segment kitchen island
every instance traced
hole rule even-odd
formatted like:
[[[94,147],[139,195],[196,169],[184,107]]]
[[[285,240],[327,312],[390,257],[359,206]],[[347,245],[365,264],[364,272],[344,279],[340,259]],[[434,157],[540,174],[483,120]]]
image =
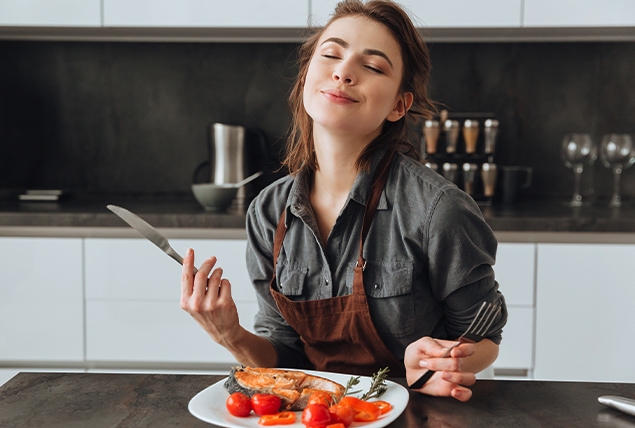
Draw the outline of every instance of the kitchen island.
[[[186,427],[203,427],[212,426],[193,417],[188,410],[188,403],[197,393],[225,377],[219,376],[136,374],[21,373],[0,388],[0,426],[7,428],[32,427],[155,427],[179,426]],[[603,395],[616,395],[635,398],[635,384],[621,383],[602,383],[482,380],[472,387],[474,397],[465,404],[450,398],[432,397],[410,392],[409,402],[404,413],[389,426],[406,428],[461,427],[635,427],[635,418],[599,404],[597,398]],[[404,379],[396,379],[400,384]]]

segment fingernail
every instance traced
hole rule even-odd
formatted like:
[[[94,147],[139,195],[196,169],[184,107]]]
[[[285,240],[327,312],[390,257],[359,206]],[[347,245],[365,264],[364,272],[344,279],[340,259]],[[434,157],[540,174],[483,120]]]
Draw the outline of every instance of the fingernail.
[[[420,367],[425,368],[427,368],[428,365],[426,361],[423,360],[419,362],[420,366]]]
[[[463,395],[462,391],[458,391],[458,390],[454,392],[454,396],[457,398],[463,397],[461,396]]]

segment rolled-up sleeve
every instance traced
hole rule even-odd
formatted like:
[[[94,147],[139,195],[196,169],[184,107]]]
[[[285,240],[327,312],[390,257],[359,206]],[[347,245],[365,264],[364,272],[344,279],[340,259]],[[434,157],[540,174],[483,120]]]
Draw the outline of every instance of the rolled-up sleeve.
[[[277,222],[274,212],[269,213],[262,210],[263,201],[256,198],[248,208],[246,226],[248,242],[246,255],[247,269],[253,285],[256,291],[259,310],[255,318],[254,331],[269,340],[275,348],[277,353],[277,362],[276,367],[295,368],[310,368],[311,366],[304,352],[302,343],[299,335],[285,320],[280,313],[270,291],[269,285],[273,274],[273,244]]]
[[[483,301],[501,303],[501,311],[490,327],[486,337],[499,345],[502,339],[502,331],[508,316],[505,300],[498,287],[492,266],[495,262],[497,242],[492,231],[483,218],[478,207],[470,196],[453,187],[449,187],[439,195],[429,218],[427,242],[429,280],[436,298],[443,302],[446,321],[446,332],[449,339],[455,339],[465,332],[476,315]]]

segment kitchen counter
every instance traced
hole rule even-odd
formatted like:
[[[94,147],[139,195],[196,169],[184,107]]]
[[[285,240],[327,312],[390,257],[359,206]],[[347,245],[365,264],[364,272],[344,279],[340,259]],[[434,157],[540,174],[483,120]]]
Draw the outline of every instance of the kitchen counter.
[[[212,426],[196,419],[188,411],[188,403],[195,394],[225,377],[212,375],[107,374],[63,373],[20,373],[0,388],[0,426],[16,428],[31,426],[56,427],[159,427],[166,426],[207,427]],[[597,398],[603,395],[617,395],[635,398],[635,384],[528,381],[506,381],[482,380],[472,387],[474,397],[465,404],[449,398],[431,397],[412,392],[405,411],[390,427],[426,428],[444,427],[635,427],[635,418],[599,404]]]
[[[200,231],[215,230],[214,238],[219,233],[233,231],[234,237],[245,237],[245,210],[232,210],[222,213],[205,212],[197,202],[188,198],[159,198],[151,199],[109,198],[85,200],[71,199],[55,202],[0,202],[0,236],[29,235],[29,230],[38,230],[37,236],[47,236],[54,229],[64,229],[67,236],[110,236],[119,235],[134,236],[124,222],[107,210],[106,205],[111,203],[128,208],[156,227],[165,231],[169,238],[186,237],[211,237],[200,235]],[[598,205],[574,208],[565,206],[562,201],[526,201],[513,206],[497,205],[479,205],[487,222],[497,234],[538,233],[631,234],[635,235],[635,205],[613,208]]]

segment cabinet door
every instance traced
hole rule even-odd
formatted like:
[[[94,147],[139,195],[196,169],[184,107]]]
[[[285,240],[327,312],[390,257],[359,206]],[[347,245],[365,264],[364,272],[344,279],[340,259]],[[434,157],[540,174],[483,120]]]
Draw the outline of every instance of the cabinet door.
[[[0,0],[0,25],[7,26],[83,26],[88,27],[101,25],[101,0]]]
[[[630,26],[635,25],[635,2],[631,0],[605,0],[601,1],[593,0],[524,0],[524,20],[523,25],[527,27],[563,27]]]
[[[397,3],[404,6],[416,26],[425,28],[448,27],[520,27],[521,19],[521,0],[482,0],[478,1],[468,0],[446,0],[442,1],[424,0],[402,0]],[[311,19],[317,25],[325,25],[339,0],[312,0],[311,5]]]
[[[508,305],[515,306],[534,306],[534,293],[535,259],[536,245],[529,243],[499,243],[494,269],[497,281]]]
[[[83,337],[82,240],[58,238],[0,238],[0,361],[83,361]]]
[[[104,0],[104,26],[139,27],[306,27],[309,9],[309,0],[244,0],[222,1],[196,0]]]
[[[624,382],[635,382],[635,371],[633,367],[633,356],[635,352],[635,343],[633,339],[635,289],[633,277],[633,262],[635,258],[635,245],[565,244],[539,244],[538,251],[536,318],[536,340],[535,379]]]

